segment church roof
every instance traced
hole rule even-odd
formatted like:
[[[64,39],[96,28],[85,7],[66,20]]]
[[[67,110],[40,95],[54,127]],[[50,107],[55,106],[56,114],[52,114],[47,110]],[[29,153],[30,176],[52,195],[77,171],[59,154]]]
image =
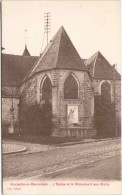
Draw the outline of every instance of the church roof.
[[[113,79],[113,70],[114,70],[112,65],[108,62],[102,54],[99,51],[97,52],[87,60],[86,59],[86,64],[90,73],[91,76],[95,78],[102,79]],[[121,75],[115,70],[115,78],[117,79],[121,79]]]
[[[30,56],[30,54],[28,50],[26,44],[25,46],[25,50],[24,48],[23,56]]]
[[[1,47],[1,50],[5,50],[5,48],[3,47]]]
[[[11,91],[13,90],[9,91],[6,89],[2,88],[1,92],[3,93],[1,93],[2,97],[14,97],[12,98],[18,97],[17,91]]]
[[[12,96],[10,92],[2,88],[1,93],[2,91],[1,95],[2,93],[2,97],[11,97]]]
[[[35,63],[39,57],[25,56],[14,55],[8,54],[2,54],[2,85],[19,85],[20,83],[25,77],[29,71]]]
[[[53,69],[55,68],[60,69],[67,69],[80,70],[85,71],[86,69],[86,67],[71,41],[64,28],[62,27],[61,27],[54,37],[49,43],[32,71],[29,76],[41,71]]]
[[[95,78],[102,79],[113,79],[113,68],[110,64],[100,52],[95,53],[93,56],[86,60],[85,59],[81,59],[78,53],[72,43],[69,37],[63,27],[61,27],[54,37],[49,43],[40,57],[34,56],[25,56],[25,53],[23,56],[17,55],[6,54],[2,53],[2,85],[15,85],[15,86],[19,85],[27,79],[38,72],[39,72],[56,68],[59,69],[65,69],[76,70],[87,71],[89,70],[91,76]],[[115,73],[116,79],[121,79],[121,78],[120,74],[116,71]],[[25,50],[27,49],[25,46]]]

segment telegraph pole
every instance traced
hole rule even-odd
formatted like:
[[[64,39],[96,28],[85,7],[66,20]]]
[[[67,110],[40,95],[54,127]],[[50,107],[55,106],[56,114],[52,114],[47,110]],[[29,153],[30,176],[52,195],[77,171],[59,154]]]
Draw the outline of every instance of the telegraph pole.
[[[48,35],[51,30],[51,14],[52,13],[49,12],[45,13],[44,18],[44,24],[45,32],[47,35],[47,45],[48,43],[48,37],[49,39]]]

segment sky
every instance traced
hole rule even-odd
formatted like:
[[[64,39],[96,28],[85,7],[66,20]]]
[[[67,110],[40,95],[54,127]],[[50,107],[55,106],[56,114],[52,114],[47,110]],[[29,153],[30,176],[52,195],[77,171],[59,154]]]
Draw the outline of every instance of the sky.
[[[19,55],[22,55],[25,45],[25,41],[29,51],[32,56],[38,56],[42,52],[46,45],[46,35],[43,43],[44,33],[44,15],[47,11],[51,13],[51,31],[49,34],[49,39],[50,41],[62,25],[63,26],[73,43],[81,58],[86,59],[90,57],[99,50],[104,56],[112,65],[117,63],[117,68],[120,73],[120,1],[95,1],[91,0],[83,1],[38,1],[30,1],[28,0],[24,1],[20,1],[2,0],[2,47],[5,47],[4,53]],[[25,34],[25,29],[28,31]]]

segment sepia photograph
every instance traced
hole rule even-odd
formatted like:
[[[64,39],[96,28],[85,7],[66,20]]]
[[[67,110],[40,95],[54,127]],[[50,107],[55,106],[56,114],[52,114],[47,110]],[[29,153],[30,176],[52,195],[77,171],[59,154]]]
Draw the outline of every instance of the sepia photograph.
[[[1,120],[2,176],[2,194],[7,195],[46,195],[50,194],[61,195],[69,194],[76,195],[100,194],[104,195],[109,194],[122,194],[121,147],[121,73],[120,50],[120,1],[114,0],[106,1],[102,0],[98,1],[90,0],[68,1],[46,1],[42,0],[38,1],[30,0],[2,0],[2,33],[1,56],[1,102],[2,115]]]

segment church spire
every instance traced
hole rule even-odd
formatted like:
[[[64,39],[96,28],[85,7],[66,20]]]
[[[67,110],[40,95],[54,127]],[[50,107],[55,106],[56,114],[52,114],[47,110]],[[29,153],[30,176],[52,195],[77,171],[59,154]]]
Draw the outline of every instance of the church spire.
[[[27,45],[25,43],[25,48],[23,54],[23,56],[30,56],[30,54],[27,48]]]
[[[23,56],[30,56],[30,54],[27,48],[27,43],[26,45],[27,41],[27,29],[24,30],[25,34],[24,39],[25,37],[25,48],[23,54]]]

